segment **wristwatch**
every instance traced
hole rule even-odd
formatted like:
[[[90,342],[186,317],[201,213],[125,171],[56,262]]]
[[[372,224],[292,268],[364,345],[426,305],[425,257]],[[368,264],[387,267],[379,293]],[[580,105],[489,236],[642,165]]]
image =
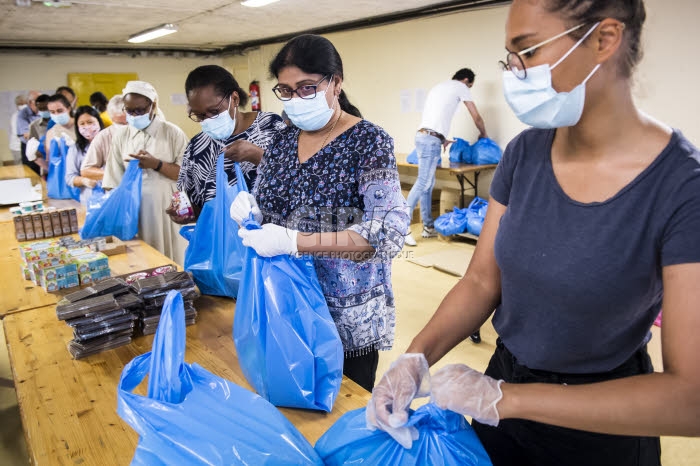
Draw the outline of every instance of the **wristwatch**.
[[[157,166],[156,166],[154,170],[158,172],[160,171],[163,165],[163,161],[161,160],[159,160],[159,162]]]

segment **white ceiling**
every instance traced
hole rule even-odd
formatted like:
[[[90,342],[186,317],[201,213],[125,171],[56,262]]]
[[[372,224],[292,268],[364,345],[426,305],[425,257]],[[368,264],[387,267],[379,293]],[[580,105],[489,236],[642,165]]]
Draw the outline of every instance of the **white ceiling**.
[[[440,4],[455,4],[446,0],[281,0],[277,3],[259,8],[244,7],[236,0],[72,0],[69,8],[46,7],[40,2],[33,0],[30,7],[17,7],[14,0],[0,0],[0,46],[104,48],[151,48],[207,51],[218,50],[224,47],[349,22],[408,11]],[[175,23],[180,32],[141,44],[127,43],[128,36],[164,23]],[[476,4],[484,0],[471,0]]]

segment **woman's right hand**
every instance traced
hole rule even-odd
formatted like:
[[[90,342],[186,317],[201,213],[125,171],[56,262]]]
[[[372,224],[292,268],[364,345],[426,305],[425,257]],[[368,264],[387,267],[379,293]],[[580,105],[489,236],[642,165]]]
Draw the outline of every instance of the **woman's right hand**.
[[[367,427],[372,430],[379,429],[387,432],[400,444],[406,449],[410,449],[413,441],[419,437],[416,427],[406,427],[409,407],[414,398],[426,396],[430,393],[430,378],[428,362],[422,353],[405,353],[393,362],[378,384],[374,387],[370,401],[366,409],[366,415]]]
[[[239,192],[230,207],[230,216],[240,227],[243,223],[248,218],[251,212],[252,212],[254,220],[259,224],[262,224],[263,218],[262,214],[258,206],[254,196],[247,192]]]
[[[171,204],[165,211],[170,217],[173,222],[177,224],[184,225],[192,223],[196,221],[196,218],[193,216],[183,216],[177,215],[175,208]]]

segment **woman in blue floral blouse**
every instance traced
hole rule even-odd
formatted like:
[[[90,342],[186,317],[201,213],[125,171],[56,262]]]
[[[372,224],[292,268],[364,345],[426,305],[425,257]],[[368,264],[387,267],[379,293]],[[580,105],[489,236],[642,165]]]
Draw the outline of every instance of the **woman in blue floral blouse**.
[[[361,118],[359,111],[350,104],[342,88],[343,71],[341,58],[332,43],[321,36],[301,35],[288,42],[270,64],[270,71],[279,81],[273,90],[282,103],[292,125],[276,135],[263,156],[253,196],[241,193],[231,207],[231,216],[240,223],[252,209],[264,225],[261,230],[239,230],[244,244],[254,248],[259,255],[267,257],[283,254],[310,254],[314,256],[319,280],[345,349],[344,374],[371,392],[374,383],[379,350],[390,350],[394,339],[395,307],[391,281],[391,260],[401,251],[409,223],[408,210],[402,193],[394,155],[393,139],[381,128]]]

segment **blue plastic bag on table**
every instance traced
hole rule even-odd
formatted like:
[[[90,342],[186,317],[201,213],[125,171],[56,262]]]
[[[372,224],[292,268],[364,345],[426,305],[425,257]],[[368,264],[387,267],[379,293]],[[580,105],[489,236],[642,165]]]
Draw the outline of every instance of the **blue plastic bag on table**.
[[[118,388],[118,414],[141,436],[132,461],[131,465],[182,465],[186,464],[227,465],[323,465],[320,459],[306,439],[275,407],[257,395],[225,379],[216,376],[198,365],[184,363],[185,343],[185,320],[183,300],[179,291],[169,291],[164,305],[151,352],[136,357],[123,368]],[[136,395],[132,391],[149,375],[147,396]]]
[[[412,164],[418,164],[418,160],[417,151],[415,148],[407,157],[406,162]]]
[[[467,231],[474,235],[479,236],[481,232],[485,218],[488,206],[488,201],[478,197],[475,197],[466,209],[467,221]]]
[[[49,163],[47,178],[47,193],[49,198],[58,199],[69,199],[80,200],[80,189],[73,186],[69,186],[66,182],[67,157],[68,147],[63,137],[51,139]]]
[[[413,443],[411,449],[406,449],[384,431],[367,429],[364,407],[344,414],[318,441],[314,447],[327,466],[364,464],[371,465],[461,466],[490,466],[492,463],[476,434],[463,416],[457,413],[440,409],[435,404],[427,404],[414,411],[410,411],[407,425],[413,426],[418,430],[419,436]]]
[[[453,211],[441,215],[434,221],[434,227],[441,235],[448,236],[464,232],[467,228],[467,209],[460,209],[454,206]]]
[[[496,142],[489,138],[481,138],[472,146],[473,154],[473,163],[478,165],[493,164],[498,164],[502,156],[502,150],[496,143]]]
[[[182,226],[180,234],[189,241],[184,260],[184,269],[192,274],[196,283],[203,294],[236,298],[242,273],[244,249],[242,242],[237,233],[239,227],[229,214],[230,206],[239,192],[248,192],[242,171],[236,162],[235,167],[238,184],[229,187],[227,174],[224,170],[224,155],[220,154],[217,161],[216,184],[216,196],[205,203],[195,226]]]
[[[89,202],[84,225],[80,232],[81,239],[103,236],[115,236],[122,240],[131,240],[138,232],[138,226],[141,200],[142,170],[139,166],[139,160],[131,160],[128,165],[121,182],[117,187],[101,198],[99,204],[96,199],[91,209]]]
[[[260,257],[252,248],[246,247],[242,278],[236,305],[233,327],[233,336],[241,368],[247,380],[261,396],[277,406],[312,409],[330,412],[341,386],[344,355],[341,341],[329,311],[316,274],[313,260],[282,255],[269,258]],[[261,228],[254,220],[250,219],[244,225],[248,230]]]
[[[451,144],[449,154],[449,161],[455,163],[465,163],[469,164],[473,163],[473,155],[472,147],[469,142],[463,139],[459,138],[455,138],[454,142]]]

